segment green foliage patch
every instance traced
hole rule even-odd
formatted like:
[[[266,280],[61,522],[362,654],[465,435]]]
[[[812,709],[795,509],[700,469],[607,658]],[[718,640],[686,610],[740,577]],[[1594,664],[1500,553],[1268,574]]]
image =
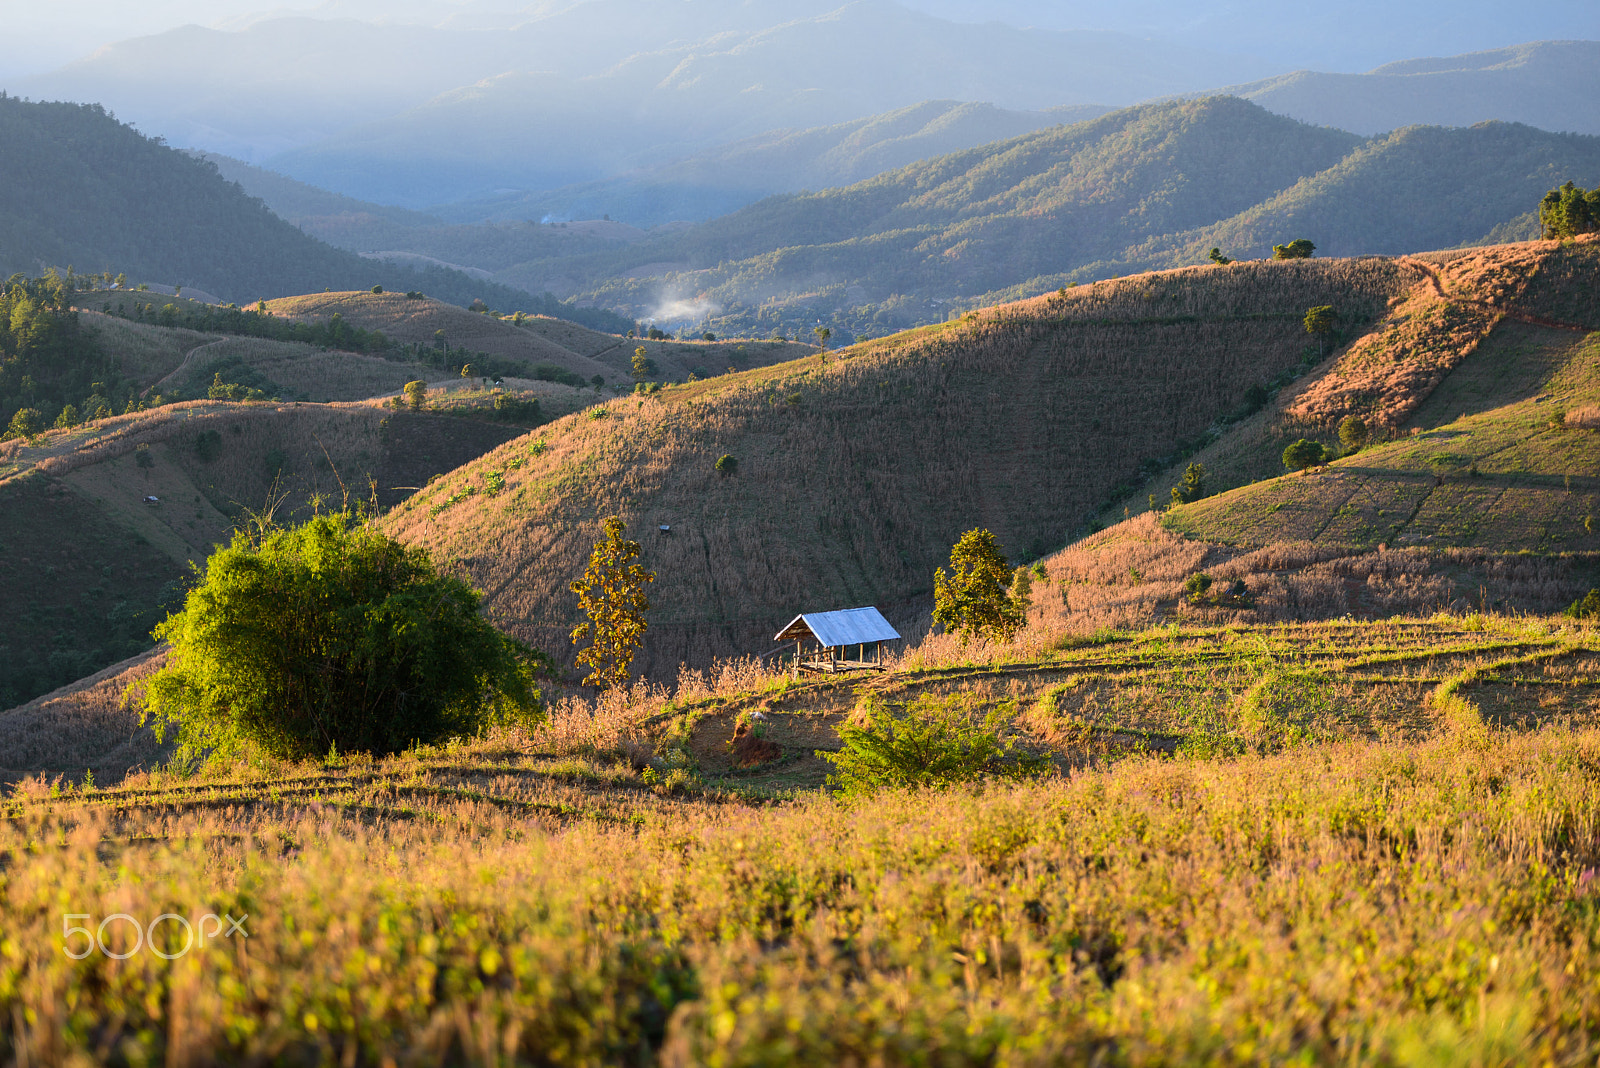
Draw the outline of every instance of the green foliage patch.
[[[233,753],[252,748],[278,758],[303,759],[331,751],[393,753],[419,743],[475,734],[492,722],[534,722],[543,712],[533,680],[538,654],[499,633],[478,614],[479,595],[460,579],[438,573],[424,550],[406,548],[348,513],[321,514],[293,529],[262,525],[253,534],[242,532],[211,556],[180,611],[161,623],[153,634],[173,646],[167,665],[150,681],[143,696],[144,717],[161,734],[175,729],[181,754]]]

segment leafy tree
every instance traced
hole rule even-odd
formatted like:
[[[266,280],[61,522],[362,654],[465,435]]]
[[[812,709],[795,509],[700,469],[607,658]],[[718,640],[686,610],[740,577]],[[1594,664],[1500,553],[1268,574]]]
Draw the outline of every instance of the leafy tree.
[[[1282,457],[1285,467],[1291,470],[1302,471],[1325,462],[1327,458],[1327,451],[1321,443],[1305,439],[1299,439],[1285,448]]]
[[[636,379],[641,380],[657,375],[658,367],[654,360],[649,357],[647,349],[641,346],[636,348],[631,363],[631,376]]]
[[[380,295],[385,291],[381,285],[374,285],[371,289],[371,293],[375,295]]]
[[[1570,181],[1559,188],[1549,192],[1540,200],[1539,217],[1542,237],[1548,239],[1565,238],[1600,230],[1600,186],[1587,192]]]
[[[974,635],[1008,642],[1026,622],[1025,607],[1008,594],[1014,575],[994,535],[986,530],[974,529],[964,534],[952,549],[950,576],[940,567],[935,574],[935,604],[933,619],[947,631],[959,635],[964,646]]]
[[[618,516],[604,520],[602,540],[595,546],[583,577],[569,584],[588,620],[571,631],[572,643],[591,642],[577,656],[577,664],[593,669],[583,683],[611,690],[624,688],[630,680],[630,665],[642,642],[647,623],[644,615],[651,606],[644,588],[657,577],[637,563],[642,551],[638,542],[624,538],[625,525]]]
[[[1214,580],[1209,574],[1202,572],[1189,575],[1184,582],[1185,595],[1192,604],[1201,604],[1205,602],[1213,585]]]
[[[75,405],[69,403],[65,405],[53,425],[58,428],[69,428],[78,424],[81,420],[79,411]]]
[[[1355,453],[1365,446],[1369,439],[1369,428],[1363,419],[1355,415],[1348,415],[1339,423],[1338,434],[1342,446],[1347,453]]]
[[[1328,342],[1337,327],[1338,316],[1334,306],[1316,306],[1309,309],[1304,317],[1303,324],[1307,333],[1319,339],[1322,355],[1326,355]]]
[[[1568,617],[1577,619],[1600,620],[1600,590],[1591,589],[1586,595],[1573,603],[1565,612]]]
[[[154,464],[148,443],[141,443],[135,447],[135,454],[136,466],[143,469],[148,469],[153,468]]]
[[[828,779],[847,798],[865,797],[883,789],[924,787],[943,788],[982,778],[1016,780],[1037,777],[1050,769],[1048,760],[1019,750],[1014,740],[1001,740],[1000,735],[1009,722],[1015,705],[999,704],[979,719],[964,706],[959,694],[942,699],[925,694],[898,712],[873,694],[859,710],[864,722],[847,724],[838,730],[842,748],[836,753],[822,751],[816,754],[834,765],[837,772]]]
[[[730,454],[724,454],[715,462],[715,470],[720,474],[726,477],[736,474],[738,466],[738,462],[736,458]]]
[[[1208,254],[1210,260],[1217,265],[1226,265],[1230,264],[1234,261],[1227,256],[1223,255],[1219,247],[1212,247]]]
[[[1285,245],[1273,245],[1274,259],[1278,260],[1307,259],[1312,258],[1316,247],[1312,242],[1306,239],[1297,239]]]
[[[7,437],[22,437],[31,440],[37,436],[45,427],[45,423],[42,413],[36,408],[27,407],[17,410],[11,418],[8,428]]]
[[[420,411],[424,406],[426,399],[426,383],[421,380],[413,380],[405,384],[403,391],[408,406],[414,411]]]
[[[601,389],[605,384],[605,380],[604,376],[600,374],[595,374],[590,380],[590,384],[597,390]]]
[[[1204,482],[1206,472],[1202,464],[1196,462],[1187,465],[1180,485],[1171,489],[1171,500],[1173,505],[1191,503],[1205,497]]]
[[[211,555],[180,611],[156,626],[153,636],[172,645],[166,666],[151,679],[143,697],[143,717],[161,737],[175,728],[181,753],[237,752],[251,745],[274,757],[303,760],[329,751],[395,753],[415,744],[477,733],[491,722],[534,722],[543,714],[534,682],[541,655],[496,631],[479,613],[480,594],[458,578],[439,574],[425,550],[403,546],[349,512],[317,515],[303,525],[286,529],[262,520]]]

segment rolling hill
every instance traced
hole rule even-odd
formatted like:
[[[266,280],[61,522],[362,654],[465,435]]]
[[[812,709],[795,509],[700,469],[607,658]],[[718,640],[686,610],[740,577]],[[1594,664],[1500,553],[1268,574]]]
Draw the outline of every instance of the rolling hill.
[[[0,96],[0,138],[8,148],[0,159],[0,273],[37,273],[45,267],[73,267],[82,273],[126,273],[132,280],[181,285],[214,293],[226,300],[246,302],[329,287],[419,289],[462,305],[481,298],[506,307],[561,315],[620,332],[630,324],[599,309],[578,308],[439,268],[420,271],[364,259],[310,238],[218,175],[214,166],[144,136],[97,106],[31,102]]]
[[[803,608],[877,602],[905,625],[923,617],[932,573],[963,529],[987,526],[1016,554],[1032,559],[1067,543],[1108,500],[1121,498],[1146,462],[1155,464],[1243,405],[1253,389],[1295,370],[1305,357],[1304,308],[1336,303],[1356,322],[1379,316],[1405,285],[1403,270],[1385,260],[1247,264],[1225,271],[1191,269],[1086,287],[819,357],[617,400],[557,421],[433,483],[384,518],[387,530],[463,566],[488,594],[490,612],[519,635],[560,654],[576,605],[566,585],[580,570],[604,515],[622,514],[657,570],[647,662],[651,675],[720,655],[764,650],[776,628]],[[723,454],[735,457],[738,473],[726,477],[713,467]]]
[[[1600,408],[1600,245],[1592,239],[1564,245],[1546,242],[1487,249],[1480,253],[1416,260],[1414,288],[1371,333],[1358,337],[1314,379],[1290,392],[1255,424],[1198,456],[1216,472],[1215,488],[1248,483],[1170,512],[1165,525],[1192,538],[1253,547],[1293,540],[1369,551],[1380,544],[1554,554],[1600,552],[1600,436],[1577,413]],[[1377,442],[1310,474],[1271,477],[1274,451],[1301,434],[1334,442],[1333,429],[1346,414],[1362,416],[1377,433]]]

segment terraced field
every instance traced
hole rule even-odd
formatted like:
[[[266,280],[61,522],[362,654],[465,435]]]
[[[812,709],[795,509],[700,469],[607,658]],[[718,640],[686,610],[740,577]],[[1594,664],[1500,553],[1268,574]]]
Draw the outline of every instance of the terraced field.
[[[1600,1047],[1600,966],[1586,949],[1600,933],[1592,880],[1600,857],[1600,632],[1547,619],[1442,618],[1250,628],[1164,628],[1037,647],[958,647],[933,638],[881,676],[810,681],[735,663],[715,679],[688,671],[673,692],[643,685],[620,704],[561,703],[547,727],[373,758],[140,770],[113,787],[47,775],[20,782],[0,805],[0,1054],[11,1061],[642,1064],[905,1063],[934,1052],[947,1064],[1416,1061],[1419,1049],[1479,1063],[1587,1063]],[[838,724],[867,700],[1004,708],[1025,744],[1055,757],[1056,772],[1036,783],[888,794],[845,805],[817,791]],[[770,741],[776,757],[740,768],[733,733],[742,723]]]

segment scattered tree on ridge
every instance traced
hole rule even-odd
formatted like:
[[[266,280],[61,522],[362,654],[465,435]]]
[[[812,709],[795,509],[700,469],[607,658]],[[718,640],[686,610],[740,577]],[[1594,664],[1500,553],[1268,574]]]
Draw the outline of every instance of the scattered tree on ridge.
[[[1206,473],[1202,463],[1190,463],[1186,468],[1180,485],[1171,489],[1171,500],[1173,505],[1192,503],[1204,497],[1204,481]]]
[[[651,606],[644,588],[657,577],[637,562],[642,552],[638,542],[624,538],[625,525],[618,516],[604,520],[602,540],[595,546],[583,577],[569,584],[588,620],[571,631],[572,643],[591,642],[576,658],[578,664],[593,669],[582,682],[609,690],[625,688],[631,678],[630,666],[642,642],[647,623],[644,615]]]
[[[1347,453],[1355,453],[1365,446],[1369,440],[1370,432],[1368,427],[1364,420],[1355,415],[1348,415],[1340,423],[1338,429],[1339,441]]]
[[[1542,238],[1549,239],[1567,238],[1600,230],[1600,187],[1586,191],[1569,181],[1559,188],[1546,193],[1539,204],[1539,218]]]
[[[143,720],[152,724],[159,738],[175,728],[181,753],[196,756],[209,749],[228,755],[252,746],[279,759],[306,759],[329,751],[395,753],[412,745],[477,733],[490,722],[534,722],[543,713],[534,673],[545,662],[539,653],[499,633],[479,614],[480,594],[458,578],[439,574],[425,550],[403,546],[352,513],[319,514],[297,528],[278,527],[265,518],[211,555],[182,608],[156,627],[153,636],[172,645],[166,666],[151,679],[143,696]]]
[[[1312,242],[1306,239],[1297,239],[1285,245],[1273,245],[1274,259],[1279,260],[1304,259],[1312,258],[1316,247]]]
[[[1233,263],[1232,259],[1222,254],[1220,247],[1212,247],[1208,254],[1210,260],[1214,263],[1223,266]]]
[[[1321,443],[1306,439],[1299,439],[1285,448],[1282,458],[1285,467],[1294,471],[1302,471],[1325,462],[1327,458],[1327,451]]]
[[[975,529],[965,533],[952,549],[950,576],[942,568],[936,569],[934,621],[948,632],[957,634],[964,646],[973,636],[1008,642],[1026,622],[1026,608],[1008,593],[1014,576],[995,536],[987,530]]]
[[[825,353],[827,349],[827,344],[831,337],[831,329],[823,326],[819,326],[814,328],[813,332],[818,339],[819,348],[821,352]]]

